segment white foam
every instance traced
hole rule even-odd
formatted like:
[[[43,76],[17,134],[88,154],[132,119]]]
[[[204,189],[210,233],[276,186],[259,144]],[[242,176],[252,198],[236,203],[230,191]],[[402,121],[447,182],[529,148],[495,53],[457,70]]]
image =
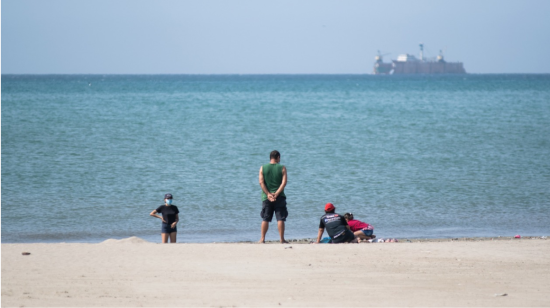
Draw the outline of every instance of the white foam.
[[[121,239],[120,240],[114,239],[108,239],[100,243],[103,244],[137,244],[152,243],[150,242],[135,236],[132,236],[132,237]]]

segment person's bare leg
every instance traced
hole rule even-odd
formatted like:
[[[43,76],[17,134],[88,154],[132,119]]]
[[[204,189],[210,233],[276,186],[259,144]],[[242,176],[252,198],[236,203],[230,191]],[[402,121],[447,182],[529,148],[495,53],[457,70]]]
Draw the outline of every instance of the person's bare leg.
[[[343,242],[347,244],[352,243],[360,243],[360,238],[354,234],[354,239],[350,240],[346,242]]]
[[[265,221],[262,221],[261,230],[261,238],[259,242],[260,243],[265,243],[265,237],[269,227],[269,222]]]
[[[355,231],[354,234],[359,240],[358,242],[360,242],[362,240],[368,240],[375,237],[376,236],[372,237],[374,236],[368,236],[363,233],[363,231],[359,230],[360,231]]]
[[[169,234],[170,236],[170,242],[172,243],[176,243],[177,233],[178,232],[173,232]]]
[[[278,221],[278,229],[280,236],[280,241],[282,244],[289,243],[285,240],[284,236],[285,228],[285,222],[283,221]]]
[[[167,243],[168,241],[169,234],[167,233],[163,233],[161,234],[162,238],[162,243]]]

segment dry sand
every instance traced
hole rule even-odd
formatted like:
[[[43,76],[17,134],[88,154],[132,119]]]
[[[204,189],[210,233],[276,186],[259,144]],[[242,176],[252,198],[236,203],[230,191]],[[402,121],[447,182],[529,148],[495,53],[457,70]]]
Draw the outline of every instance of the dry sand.
[[[224,307],[261,306],[355,307],[366,306],[550,306],[550,241],[543,239],[419,242],[319,245],[293,243],[281,245],[267,245],[240,243],[222,244],[154,244],[135,238],[120,240],[110,240],[97,244],[2,244],[2,307],[62,306],[67,307],[99,306],[122,307],[153,306],[157,307],[190,306]]]

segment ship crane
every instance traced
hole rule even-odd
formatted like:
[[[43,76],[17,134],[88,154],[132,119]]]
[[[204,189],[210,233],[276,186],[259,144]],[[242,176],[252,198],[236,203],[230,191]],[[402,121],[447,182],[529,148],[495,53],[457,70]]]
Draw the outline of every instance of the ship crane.
[[[439,55],[437,57],[437,62],[445,62],[444,57],[447,47],[443,48],[445,49],[439,51]]]
[[[376,57],[375,55],[375,60],[378,62],[383,62],[383,56],[385,56],[390,54],[392,53],[387,53],[381,54],[380,50],[377,50],[378,55]]]
[[[441,51],[440,49],[439,54],[437,57],[437,62],[445,62],[444,58],[444,54],[442,50]]]

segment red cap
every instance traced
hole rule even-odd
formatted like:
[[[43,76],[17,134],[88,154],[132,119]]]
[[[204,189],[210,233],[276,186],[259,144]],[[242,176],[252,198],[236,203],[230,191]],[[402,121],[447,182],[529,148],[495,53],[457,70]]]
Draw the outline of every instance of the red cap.
[[[325,211],[331,211],[335,209],[334,205],[331,203],[327,203],[325,206]]]

